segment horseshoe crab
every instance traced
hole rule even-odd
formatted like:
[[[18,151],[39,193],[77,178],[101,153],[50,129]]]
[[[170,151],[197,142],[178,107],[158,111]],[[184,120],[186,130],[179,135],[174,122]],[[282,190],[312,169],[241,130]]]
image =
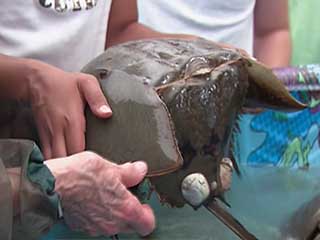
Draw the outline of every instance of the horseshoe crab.
[[[87,128],[86,133],[86,149],[95,151],[110,160],[119,163],[143,159],[149,166],[148,178],[153,188],[162,202],[178,208],[188,203],[196,209],[203,205],[225,223],[242,239],[256,239],[218,203],[217,199],[224,201],[223,195],[230,187],[232,171],[240,173],[232,151],[232,141],[237,128],[237,121],[244,107],[263,107],[291,111],[303,109],[305,105],[295,100],[271,71],[242,52],[236,49],[225,48],[205,40],[187,40],[168,39],[164,40],[149,40],[129,42],[111,48],[84,67],[83,72],[95,75],[113,110],[113,117],[109,120],[96,119],[88,109],[86,115]]]
[[[264,107],[282,110],[302,110],[305,105],[293,99],[272,72],[237,49],[224,48],[204,40],[172,40],[147,40],[126,43],[109,49],[86,66],[83,71],[96,76],[114,112],[113,119],[106,121],[96,118],[87,110],[86,147],[118,163],[142,158],[147,162],[150,170],[147,176],[161,201],[175,207],[182,207],[186,202],[196,209],[203,204],[229,226],[243,239],[256,239],[222,208],[217,205],[216,198],[223,199],[223,193],[230,188],[231,174],[233,168],[240,173],[232,153],[232,142],[238,117],[244,107]],[[141,109],[142,103],[150,106],[150,102],[155,103],[149,112]],[[150,121],[156,121],[158,128],[150,132]],[[160,147],[162,155],[154,151]],[[150,100],[141,99],[146,96]]]

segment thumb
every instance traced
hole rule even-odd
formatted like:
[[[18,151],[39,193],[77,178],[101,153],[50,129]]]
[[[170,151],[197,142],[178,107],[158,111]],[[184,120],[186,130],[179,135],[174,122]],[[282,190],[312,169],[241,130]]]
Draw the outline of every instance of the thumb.
[[[124,165],[120,165],[120,172],[122,183],[127,187],[132,187],[136,185],[141,182],[147,173],[147,165],[145,162],[141,161],[137,161],[137,162],[122,164]]]
[[[99,83],[95,77],[91,75],[87,74],[82,74],[83,76],[79,82],[79,85],[80,91],[84,96],[84,97],[88,104],[91,110],[97,117],[106,118],[111,117],[112,113],[112,111],[100,87]]]

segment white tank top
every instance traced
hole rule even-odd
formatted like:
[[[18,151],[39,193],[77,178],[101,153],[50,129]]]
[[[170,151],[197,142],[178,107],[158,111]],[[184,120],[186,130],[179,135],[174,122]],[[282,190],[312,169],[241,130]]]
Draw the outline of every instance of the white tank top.
[[[255,0],[139,0],[139,21],[144,24],[162,32],[179,33],[185,33],[194,34],[215,41],[228,43],[243,49],[252,54],[253,48],[253,16]]]
[[[78,71],[89,61],[100,53],[104,52],[108,18],[111,5],[111,0],[1,0],[0,15],[0,53],[12,56],[34,58],[51,64],[68,71]]]

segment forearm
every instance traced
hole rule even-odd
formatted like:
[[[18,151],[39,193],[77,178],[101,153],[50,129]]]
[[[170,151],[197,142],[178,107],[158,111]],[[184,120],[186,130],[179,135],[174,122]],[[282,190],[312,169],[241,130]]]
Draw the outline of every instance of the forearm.
[[[106,46],[107,48],[117,44],[129,41],[142,39],[159,38],[176,38],[191,39],[195,39],[198,37],[197,36],[185,34],[170,34],[159,32],[156,31],[142,24],[137,22],[133,22],[121,31],[115,32],[108,32]]]
[[[27,94],[27,80],[25,76],[27,75],[28,67],[27,61],[25,59],[15,58],[0,54],[0,88],[1,90],[0,94],[0,98],[21,99],[25,99]]]
[[[266,34],[262,36],[256,36],[254,43],[254,55],[257,59],[265,64],[270,67],[278,67],[287,66],[290,64],[291,52],[291,43],[290,34],[288,29],[283,29]]]
[[[0,94],[0,99],[29,100],[29,88],[31,79],[36,75],[36,73],[40,67],[40,62],[35,60],[30,59],[22,58],[11,57],[6,55],[0,54],[0,87],[1,91]]]
[[[291,53],[291,48],[290,29],[288,17],[288,0],[256,0],[256,3],[254,13],[254,32],[255,36],[254,43],[254,56],[260,61],[264,63],[270,67],[275,67],[288,66],[290,61]]]
[[[152,38],[182,38],[193,39],[197,37],[191,35],[179,34],[166,34],[155,31],[140,23],[138,21],[137,0],[119,0],[115,1],[112,1],[108,22],[108,28],[106,40],[106,48],[117,44],[129,41],[141,39]]]

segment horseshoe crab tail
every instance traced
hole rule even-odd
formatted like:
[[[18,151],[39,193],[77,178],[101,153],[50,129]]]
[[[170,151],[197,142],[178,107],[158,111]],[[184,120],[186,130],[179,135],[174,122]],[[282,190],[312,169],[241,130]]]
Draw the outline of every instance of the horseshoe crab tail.
[[[283,84],[273,72],[273,71],[260,63],[258,63],[254,60],[248,59],[248,63],[246,66],[248,71],[249,77],[249,85],[245,107],[261,108],[269,108],[277,110],[286,111],[295,111],[302,110],[308,106],[300,102],[290,95],[284,84]]]
[[[214,200],[204,206],[221,221],[242,240],[257,240],[257,238],[251,233],[235,218],[228,212],[222,207],[219,204],[216,200]]]

